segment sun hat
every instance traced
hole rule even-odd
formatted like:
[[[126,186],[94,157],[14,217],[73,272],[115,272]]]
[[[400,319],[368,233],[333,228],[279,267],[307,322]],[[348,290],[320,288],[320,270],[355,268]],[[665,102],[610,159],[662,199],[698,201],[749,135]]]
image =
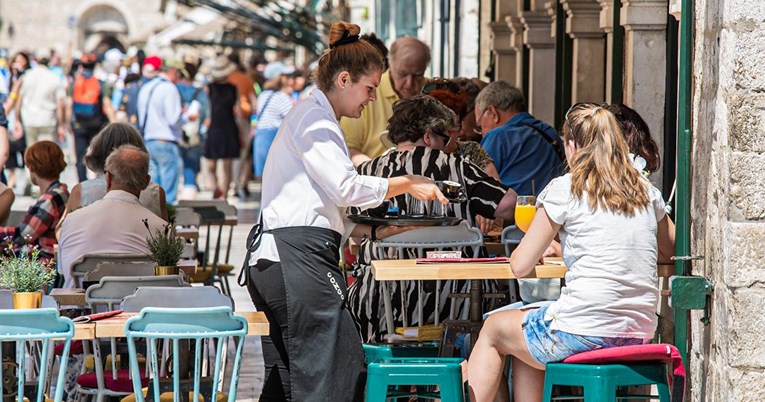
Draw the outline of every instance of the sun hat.
[[[277,77],[281,75],[290,75],[295,73],[295,68],[291,66],[288,66],[281,62],[276,61],[268,64],[263,71],[263,75],[266,80],[270,80]]]
[[[215,61],[212,67],[210,74],[213,80],[221,80],[227,77],[236,70],[236,65],[229,60],[226,56],[218,56]]]

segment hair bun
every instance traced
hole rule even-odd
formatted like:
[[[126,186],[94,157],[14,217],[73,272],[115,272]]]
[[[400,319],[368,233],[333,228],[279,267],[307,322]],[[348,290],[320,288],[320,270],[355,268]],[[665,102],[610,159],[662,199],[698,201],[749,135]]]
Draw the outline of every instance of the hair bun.
[[[340,21],[332,24],[329,35],[329,47],[332,48],[349,42],[338,43],[339,41],[346,40],[351,37],[359,35],[360,31],[360,27],[356,24]],[[355,38],[353,41],[357,40],[359,38]]]

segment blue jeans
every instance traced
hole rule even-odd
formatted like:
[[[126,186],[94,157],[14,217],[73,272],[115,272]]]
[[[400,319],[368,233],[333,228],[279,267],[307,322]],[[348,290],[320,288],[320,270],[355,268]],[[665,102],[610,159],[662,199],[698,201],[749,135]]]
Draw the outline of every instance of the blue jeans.
[[[548,305],[536,310],[531,310],[525,314],[522,326],[522,330],[531,356],[538,362],[543,365],[547,363],[561,361],[574,354],[605,348],[644,344],[643,339],[637,338],[627,338],[584,336],[557,330],[551,329],[551,321],[545,321],[544,318]]]
[[[278,131],[278,128],[273,128],[271,129],[256,129],[256,134],[253,143],[253,160],[255,176],[262,176],[267,156],[271,145]]]
[[[149,171],[152,180],[159,185],[165,190],[167,203],[175,205],[176,201],[179,180],[182,167],[182,161],[179,150],[179,146],[174,142],[154,140],[146,140],[146,146],[150,156]]]
[[[201,144],[189,147],[180,147],[179,150],[182,156],[183,164],[184,187],[192,187],[198,190],[197,180],[197,176],[200,171],[200,159],[203,152]]]

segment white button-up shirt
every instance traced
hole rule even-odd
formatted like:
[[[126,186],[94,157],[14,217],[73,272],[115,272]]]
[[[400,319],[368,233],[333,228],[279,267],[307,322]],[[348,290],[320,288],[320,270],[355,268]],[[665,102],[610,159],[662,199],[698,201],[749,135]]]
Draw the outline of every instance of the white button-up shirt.
[[[350,158],[344,135],[329,100],[321,90],[315,89],[311,95],[294,107],[284,120],[270,148],[263,174],[261,209],[264,230],[288,227],[307,226],[326,228],[338,232],[346,239],[354,226],[345,216],[345,207],[356,206],[365,209],[379,205],[383,201],[388,190],[387,178],[358,175]],[[253,266],[259,259],[280,261],[273,236],[266,232],[262,237],[260,246],[249,259]]]

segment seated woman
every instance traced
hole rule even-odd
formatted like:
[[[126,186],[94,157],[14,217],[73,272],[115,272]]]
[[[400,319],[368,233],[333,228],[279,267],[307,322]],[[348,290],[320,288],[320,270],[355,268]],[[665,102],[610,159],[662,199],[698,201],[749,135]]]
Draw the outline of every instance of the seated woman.
[[[657,254],[674,248],[674,227],[666,214],[660,193],[631,165],[628,148],[616,120],[611,112],[596,104],[576,104],[568,111],[564,125],[563,136],[570,173],[552,180],[538,198],[536,215],[527,233],[511,257],[511,266],[516,276],[523,276],[532,271],[553,238],[559,233],[568,271],[561,297],[550,305],[536,310],[509,310],[493,314],[484,323],[468,365],[471,401],[493,401],[500,383],[505,356],[512,355],[514,401],[540,400],[542,396],[545,364],[562,360],[571,355],[595,349],[640,344],[652,338],[656,328],[655,308],[658,298],[656,267]]]
[[[480,143],[472,141],[463,141],[458,139],[462,130],[462,126],[468,111],[467,104],[467,97],[458,84],[450,80],[438,79],[434,79],[422,87],[422,93],[431,96],[443,104],[455,113],[457,118],[455,123],[455,127],[459,127],[459,130],[449,130],[450,140],[442,151],[449,153],[455,153],[460,156],[477,165],[487,174],[499,180],[499,176],[493,161],[487,152],[481,147]]]
[[[10,227],[0,227],[0,239],[12,242],[15,251],[25,245],[36,246],[40,248],[40,259],[47,260],[54,257],[54,246],[57,242],[55,235],[55,228],[64,212],[69,195],[66,185],[59,182],[60,173],[65,169],[66,165],[63,152],[58,145],[50,141],[38,141],[27,149],[24,156],[24,161],[28,169],[32,184],[39,186],[42,193],[35,204],[31,206],[19,225]]]
[[[449,204],[447,214],[467,220],[473,226],[478,215],[491,219],[498,217],[513,221],[516,193],[497,180],[489,176],[477,166],[454,154],[449,154],[442,151],[450,139],[448,132],[454,127],[455,114],[435,99],[426,95],[418,95],[397,102],[393,107],[393,114],[388,123],[390,138],[396,145],[396,149],[356,167],[360,174],[387,177],[392,177],[410,174],[421,175],[437,180],[450,180],[464,184],[468,201],[460,204]],[[384,333],[393,333],[385,325],[383,302],[370,269],[370,260],[381,258],[368,239],[362,239],[357,268],[353,274],[358,278],[349,288],[349,304],[351,312],[358,324],[364,341],[380,340]],[[424,318],[428,323],[434,319],[435,289],[429,289],[423,294],[424,306]],[[448,297],[452,281],[443,281],[439,305],[445,307],[440,310],[444,314],[449,312]],[[417,300],[417,287],[410,281],[405,291],[409,295],[409,300]],[[393,199],[393,204],[403,211],[407,209],[406,197],[398,196]],[[394,309],[394,320],[400,325],[403,320],[403,313]],[[407,318],[409,323],[418,324],[416,314],[410,311]],[[350,213],[359,213],[353,207]]]
[[[91,142],[89,151],[84,160],[85,165],[98,175],[94,178],[84,181],[74,186],[71,192],[71,196],[67,205],[67,211],[71,212],[101,199],[106,195],[105,162],[111,152],[123,145],[129,144],[137,147],[143,151],[147,152],[144,142],[139,132],[131,125],[124,123],[111,123],[104,128]],[[142,205],[167,222],[168,216],[164,190],[156,182],[150,182],[148,187],[141,192],[139,199]]]

